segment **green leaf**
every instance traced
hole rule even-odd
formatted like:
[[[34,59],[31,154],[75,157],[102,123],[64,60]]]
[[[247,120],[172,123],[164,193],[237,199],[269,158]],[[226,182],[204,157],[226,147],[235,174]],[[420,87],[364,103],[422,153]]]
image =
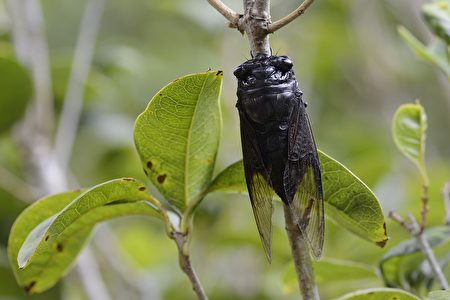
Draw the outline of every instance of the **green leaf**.
[[[223,73],[219,71],[210,71],[208,72],[186,76],[174,81],[162,89],[153,97],[145,111],[137,118],[135,126],[135,144],[143,165],[144,170],[150,180],[167,199],[183,212],[188,206],[194,207],[204,196],[204,192],[209,185],[211,180],[220,138],[221,124],[221,115],[219,102]]]
[[[423,178],[424,184],[428,186],[428,176],[426,170],[424,158],[427,123],[426,115],[423,107],[418,103],[416,104],[409,104],[401,105],[397,110],[393,118],[392,131],[394,141],[400,151],[403,154],[416,164]]]
[[[319,261],[313,261],[313,267],[317,284],[325,284],[329,285],[333,283],[341,285],[349,285],[352,281],[356,282],[360,282],[363,280],[377,279],[377,275],[375,271],[371,266],[351,261],[333,259],[324,257]],[[283,283],[283,292],[286,294],[290,294],[298,288],[297,276],[296,275],[294,266],[291,262],[286,268],[283,273],[282,281]]]
[[[318,151],[322,169],[322,178],[324,194],[325,208],[325,214],[330,218],[343,227],[362,238],[375,243],[379,246],[383,247],[388,239],[386,234],[384,216],[380,205],[376,197],[373,193],[363,182],[344,166],[338,162],[322,152]],[[247,193],[247,189],[244,174],[244,170],[242,161],[238,161],[227,168],[218,175],[207,192]]]
[[[29,75],[25,68],[16,62],[10,59],[0,58],[0,132],[7,130],[13,124],[22,116],[25,110],[32,93],[32,83]]]
[[[403,39],[419,58],[436,66],[442,70],[450,80],[450,65],[448,53],[448,49],[446,43],[441,40],[437,40],[429,46],[427,47],[414,37],[405,27],[399,26],[398,31],[400,35]]]
[[[426,300],[446,300],[450,299],[450,291],[438,290],[440,291],[434,291],[430,292],[426,298]]]
[[[421,300],[416,296],[401,289],[379,288],[372,288],[374,289],[369,289],[357,291],[347,294],[335,300]]]
[[[141,183],[131,178],[124,178],[110,181],[96,186],[84,192],[69,192],[45,197],[29,207],[18,217],[11,230],[8,247],[8,255],[16,278],[19,284],[28,294],[39,293],[51,287],[65,274],[88,239],[90,233],[96,223],[116,217],[128,215],[143,215],[159,217],[159,205],[146,191],[146,187]]]
[[[384,281],[387,286],[394,287],[402,287],[404,286],[403,282],[408,278],[411,273],[416,271],[419,269],[424,258],[419,246],[414,238],[402,242],[385,253],[379,263],[379,267]],[[450,241],[450,227],[446,226],[439,226],[427,229],[423,232],[424,236],[428,241],[431,247],[433,248]],[[407,285],[411,285],[408,282]]]
[[[450,44],[450,5],[449,1],[440,0],[442,1],[436,1],[431,3],[427,3],[422,6],[422,13],[426,22],[429,26],[432,31],[439,37],[445,41],[447,45]]]

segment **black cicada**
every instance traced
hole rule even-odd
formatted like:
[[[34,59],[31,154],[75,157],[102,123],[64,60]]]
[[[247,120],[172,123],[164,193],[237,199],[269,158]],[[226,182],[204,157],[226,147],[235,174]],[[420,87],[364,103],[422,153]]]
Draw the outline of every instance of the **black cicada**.
[[[272,218],[273,207],[272,203],[273,191],[282,199],[283,203],[289,207],[296,217],[298,225],[302,232],[308,239],[313,256],[318,259],[322,252],[324,237],[324,208],[320,165],[316,147],[306,111],[306,105],[302,100],[302,93],[299,89],[292,67],[294,63],[286,56],[271,56],[260,55],[241,64],[233,73],[238,78],[237,103],[240,119],[241,137],[246,181],[256,222],[261,239],[269,261],[271,260]]]

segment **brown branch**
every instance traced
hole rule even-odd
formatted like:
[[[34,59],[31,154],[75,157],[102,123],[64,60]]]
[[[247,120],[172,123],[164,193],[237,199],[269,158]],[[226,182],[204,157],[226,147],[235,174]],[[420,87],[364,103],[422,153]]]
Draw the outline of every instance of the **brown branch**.
[[[180,232],[173,232],[171,237],[175,242],[177,246],[179,255],[179,264],[182,270],[188,277],[191,283],[192,288],[196,295],[199,300],[208,300],[208,298],[194,269],[191,263],[189,253],[186,252],[186,244],[189,237],[185,234]]]
[[[314,300],[319,299],[318,290],[314,280],[314,274],[311,261],[308,242],[300,230],[297,223],[296,219],[291,210],[287,205],[284,205],[284,210],[286,229],[291,248],[292,255],[299,285],[300,291],[304,300]]]
[[[408,231],[411,236],[415,238],[418,245],[421,251],[425,257],[429,264],[435,276],[435,278],[439,283],[442,289],[449,289],[449,285],[437,260],[432,249],[431,248],[428,241],[424,236],[422,229],[412,214],[408,212],[408,222],[404,220],[398,213],[394,212],[390,212],[389,217],[404,227]]]
[[[268,25],[268,33],[272,33],[280,29],[288,24],[304,13],[309,6],[311,5],[314,0],[304,0],[299,7],[289,14],[281,19],[272,23]]]
[[[426,225],[427,221],[427,215],[429,210],[428,205],[429,201],[428,192],[428,185],[424,183],[422,186],[422,190],[421,201],[422,205],[421,210],[421,215],[420,230],[423,231]]]
[[[238,21],[240,17],[240,15],[236,12],[230,8],[221,1],[219,0],[207,0],[209,4],[213,7],[221,14],[230,22],[230,27],[236,28],[238,25]]]

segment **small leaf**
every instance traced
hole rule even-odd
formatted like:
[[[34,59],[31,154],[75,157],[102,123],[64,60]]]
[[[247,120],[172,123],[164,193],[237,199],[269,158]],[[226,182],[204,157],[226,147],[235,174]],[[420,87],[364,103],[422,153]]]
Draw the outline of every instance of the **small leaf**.
[[[16,62],[10,59],[0,58],[0,132],[6,130],[22,116],[26,108],[28,102],[32,94],[32,84],[31,79],[26,69]]]
[[[379,246],[383,247],[388,239],[386,234],[384,216],[380,205],[376,197],[373,193],[363,182],[344,166],[338,162],[322,152],[318,151],[322,169],[322,177],[326,215],[340,225],[362,238],[375,243]],[[227,168],[218,175],[213,182],[207,192],[247,193],[247,189],[244,174],[244,170],[242,161],[238,161]]]
[[[11,230],[8,247],[8,251],[10,262],[19,285],[23,287],[28,294],[39,293],[51,287],[65,274],[88,239],[90,232],[96,223],[116,217],[128,215],[143,215],[159,217],[158,203],[147,193],[144,185],[133,179],[125,178],[110,181],[96,186],[84,192],[69,192],[45,197],[29,207],[18,217]]]
[[[188,206],[194,206],[203,198],[203,194],[210,183],[219,143],[221,127],[221,116],[219,101],[223,75],[221,71],[209,71],[209,72],[185,76],[171,83],[158,92],[152,99],[146,109],[136,120],[134,136],[136,147],[141,159],[144,170],[150,180],[169,201],[182,211]]]
[[[319,286],[325,284],[329,285],[333,283],[341,285],[351,285],[353,281],[359,283],[364,280],[378,280],[375,270],[370,266],[355,262],[328,258],[323,257],[320,261],[313,261],[313,267],[315,275],[315,280]],[[283,292],[286,294],[290,294],[298,288],[297,276],[296,275],[294,266],[291,262],[286,268],[283,273],[282,281],[283,283]]]
[[[424,158],[427,121],[426,115],[423,107],[418,103],[416,104],[409,104],[401,105],[397,110],[393,118],[392,130],[394,141],[400,151],[403,154],[416,164],[424,180],[424,184],[428,185],[428,177],[425,166]]]
[[[409,274],[419,269],[424,258],[421,252],[420,248],[415,239],[411,239],[402,242],[385,253],[379,263],[379,267],[384,281],[387,286],[394,287],[403,287],[404,278],[410,277]],[[427,229],[423,233],[432,248],[450,241],[450,227],[446,226],[440,226]]]
[[[426,300],[446,300],[450,299],[450,291],[446,290],[447,291],[441,290],[437,291],[434,291],[430,292],[426,298]]]
[[[448,49],[446,43],[440,40],[437,40],[428,47],[425,46],[410,33],[405,27],[399,26],[398,31],[400,35],[403,39],[419,58],[436,66],[442,70],[450,80],[450,64],[448,56]]]
[[[440,1],[436,1],[431,3],[427,3],[422,6],[422,13],[426,22],[429,26],[432,31],[439,37],[445,41],[448,46],[450,43],[450,5],[449,1],[442,0]]]
[[[357,291],[347,294],[335,300],[421,300],[416,296],[401,289],[379,288],[372,288],[374,289],[369,289]]]

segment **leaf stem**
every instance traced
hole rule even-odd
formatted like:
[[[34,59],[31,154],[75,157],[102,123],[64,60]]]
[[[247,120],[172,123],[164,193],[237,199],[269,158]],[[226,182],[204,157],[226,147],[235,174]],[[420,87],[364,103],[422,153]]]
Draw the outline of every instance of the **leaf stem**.
[[[297,224],[296,220],[288,206],[284,205],[284,210],[286,229],[291,248],[292,255],[299,285],[300,291],[304,300],[314,300],[319,299],[318,289],[314,280],[314,273],[310,256],[308,243]]]
[[[449,289],[450,287],[436,258],[433,251],[430,246],[428,240],[424,236],[423,231],[412,214],[408,212],[408,221],[405,221],[396,211],[390,212],[389,217],[401,225],[408,231],[410,235],[416,239],[416,241],[429,264],[435,276],[435,278],[439,283],[442,289]]]
[[[172,232],[172,238],[175,242],[177,246],[179,255],[179,264],[182,270],[188,277],[190,281],[193,290],[196,294],[199,300],[208,300],[208,297],[207,297],[199,279],[191,263],[190,257],[185,245],[190,238],[186,234],[179,232]]]

